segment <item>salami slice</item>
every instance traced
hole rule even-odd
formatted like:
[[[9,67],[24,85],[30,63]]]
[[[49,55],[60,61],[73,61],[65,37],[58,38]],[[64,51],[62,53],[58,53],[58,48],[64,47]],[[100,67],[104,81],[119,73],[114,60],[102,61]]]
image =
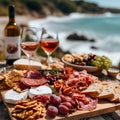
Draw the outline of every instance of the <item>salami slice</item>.
[[[32,87],[37,86],[43,85],[44,84],[48,82],[47,79],[43,78],[43,77],[38,79],[24,78],[24,76],[21,80],[21,81],[24,85]]]
[[[89,103],[86,104],[82,101],[76,99],[77,107],[78,109],[87,110],[91,111],[92,110],[96,108],[97,107],[98,99],[95,99],[88,97],[85,98],[89,100]]]

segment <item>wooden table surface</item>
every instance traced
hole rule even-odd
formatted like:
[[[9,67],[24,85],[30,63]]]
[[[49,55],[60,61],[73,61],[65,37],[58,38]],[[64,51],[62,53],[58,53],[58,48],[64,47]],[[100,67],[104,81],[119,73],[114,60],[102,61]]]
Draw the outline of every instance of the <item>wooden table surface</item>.
[[[110,113],[105,114],[98,116],[93,117],[84,119],[78,119],[81,120],[120,120],[120,110],[117,110],[117,111]],[[11,120],[9,116],[8,112],[3,102],[1,100],[0,103],[0,120]],[[74,120],[73,118],[72,120]],[[76,120],[76,119],[75,118],[75,120]]]
[[[79,118],[78,120],[120,120],[120,109],[118,110],[116,110],[116,111],[104,114],[89,118],[85,118],[81,119]],[[10,118],[6,107],[0,97],[0,120],[12,120]],[[119,85],[120,83],[120,81],[116,80],[113,78],[109,78],[105,76],[104,78],[102,75],[102,80],[106,80],[110,79],[114,81],[112,82],[118,82]],[[73,117],[72,120],[77,120],[76,118],[74,119]],[[101,76],[100,77],[101,79]]]

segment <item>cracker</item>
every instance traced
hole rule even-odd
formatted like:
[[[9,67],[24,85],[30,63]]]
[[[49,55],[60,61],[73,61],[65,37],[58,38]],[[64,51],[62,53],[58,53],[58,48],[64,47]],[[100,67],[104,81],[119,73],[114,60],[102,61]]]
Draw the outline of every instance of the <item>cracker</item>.
[[[12,112],[12,116],[19,119],[24,120],[24,119],[27,120],[34,120],[45,116],[46,114],[46,109],[44,105],[40,102],[38,102],[35,100],[31,101],[30,99],[25,99],[27,100],[23,100],[17,103],[17,104],[14,108]]]
[[[13,89],[18,92],[22,92],[22,90],[20,88],[20,81],[23,76],[25,71],[19,70],[15,70],[14,68],[14,70],[7,72],[9,73],[4,74],[5,80],[4,78],[5,83],[8,87]]]

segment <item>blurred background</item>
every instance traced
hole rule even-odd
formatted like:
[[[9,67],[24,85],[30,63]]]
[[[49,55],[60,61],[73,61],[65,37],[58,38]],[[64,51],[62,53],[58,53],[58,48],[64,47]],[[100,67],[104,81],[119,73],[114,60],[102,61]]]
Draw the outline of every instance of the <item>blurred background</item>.
[[[7,25],[8,17],[7,19],[8,13],[8,5],[13,4],[15,4],[16,8],[16,22],[17,22],[19,26],[27,26],[27,25],[36,27],[40,28],[44,26],[47,30],[49,30],[53,32],[56,31],[59,33],[60,45],[59,47],[65,52],[68,51],[72,53],[93,53],[101,55],[105,55],[111,58],[113,62],[114,65],[119,65],[120,57],[120,5],[120,1],[118,0],[0,0],[0,19],[1,27],[2,29],[6,23]],[[1,33],[2,35],[2,30]]]

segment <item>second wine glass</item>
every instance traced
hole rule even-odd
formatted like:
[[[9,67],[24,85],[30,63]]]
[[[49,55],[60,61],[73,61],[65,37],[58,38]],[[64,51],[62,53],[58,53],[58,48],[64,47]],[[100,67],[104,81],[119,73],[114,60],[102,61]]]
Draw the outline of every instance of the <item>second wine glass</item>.
[[[58,34],[56,33],[51,32],[47,31],[43,28],[42,31],[40,41],[40,46],[44,51],[47,55],[47,61],[49,66],[49,62],[50,63],[53,61],[49,58],[51,58],[50,55],[55,51],[59,44]]]
[[[33,27],[24,27],[22,28],[21,39],[21,45],[20,43],[22,51],[24,52],[28,59],[28,62],[29,66],[28,66],[30,69],[30,60],[31,58],[35,53],[39,45],[39,42],[37,34],[37,28]]]

